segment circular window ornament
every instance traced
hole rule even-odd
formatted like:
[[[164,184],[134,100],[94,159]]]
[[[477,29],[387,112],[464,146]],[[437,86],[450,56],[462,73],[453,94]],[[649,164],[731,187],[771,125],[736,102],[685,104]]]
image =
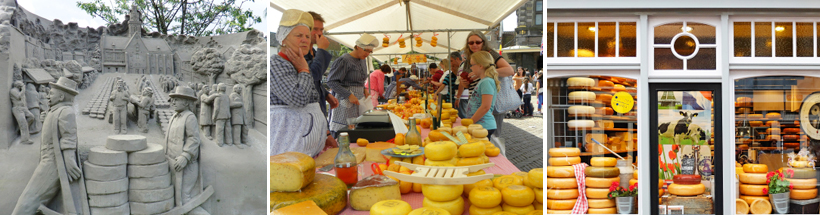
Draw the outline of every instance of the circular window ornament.
[[[692,58],[698,54],[699,48],[699,42],[696,36],[690,33],[686,32],[682,32],[674,36],[671,42],[672,47],[671,48],[673,55],[680,59],[687,60]]]

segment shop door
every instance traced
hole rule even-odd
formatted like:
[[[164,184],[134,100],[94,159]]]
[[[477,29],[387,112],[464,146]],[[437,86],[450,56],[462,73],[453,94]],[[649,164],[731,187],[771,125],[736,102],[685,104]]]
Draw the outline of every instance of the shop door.
[[[723,210],[722,204],[726,189],[714,185],[721,185],[724,180],[720,157],[713,156],[722,154],[721,144],[716,144],[714,140],[721,140],[721,101],[720,84],[714,83],[649,83],[650,119],[650,177],[649,186],[651,198],[659,197],[660,201],[650,201],[652,214],[720,214]]]

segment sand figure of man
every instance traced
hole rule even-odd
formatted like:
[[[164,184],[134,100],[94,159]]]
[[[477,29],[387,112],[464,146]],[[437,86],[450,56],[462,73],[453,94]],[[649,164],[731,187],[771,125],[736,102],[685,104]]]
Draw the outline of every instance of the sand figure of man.
[[[244,148],[243,144],[248,146],[247,139],[247,135],[248,133],[247,126],[245,126],[245,114],[244,105],[241,94],[242,89],[241,85],[238,84],[233,86],[233,92],[230,96],[231,104],[231,122],[233,139],[233,143],[240,148]]]
[[[230,95],[226,93],[227,87],[224,83],[217,84],[217,93],[210,96],[213,100],[214,109],[213,114],[213,118],[215,126],[214,135],[218,146],[228,145],[232,145],[233,141],[231,125],[231,108],[230,110],[231,102],[229,96]]]
[[[41,131],[40,115],[41,111],[40,106],[40,95],[33,83],[27,83],[26,86],[26,92],[25,90],[26,98],[26,105],[29,110],[32,114],[33,118],[29,125],[29,131],[31,134],[35,134]]]
[[[199,124],[202,130],[205,134],[205,137],[209,139],[213,139],[213,136],[211,134],[211,128],[214,124],[212,118],[213,112],[213,108],[211,105],[213,100],[210,96],[211,90],[209,85],[204,85],[202,89],[199,97],[200,105],[199,120]]]
[[[124,82],[118,81],[116,85],[117,89],[112,92],[109,99],[112,103],[113,111],[113,121],[115,134],[127,134],[127,105],[130,101],[129,94],[125,91]]]
[[[13,87],[10,91],[10,96],[12,103],[12,112],[15,119],[20,130],[21,139],[20,143],[25,144],[30,144],[34,143],[30,140],[29,124],[33,121],[34,117],[30,110],[26,106],[26,96],[23,81],[14,81]]]
[[[48,90],[49,90],[47,86],[45,85],[41,85],[39,89],[40,99],[40,111],[41,109],[40,117],[40,121],[41,125],[44,120],[45,116],[49,109]]]
[[[148,126],[147,122],[150,117],[150,112],[153,108],[153,89],[150,87],[146,87],[143,91],[141,96],[137,101],[131,101],[137,105],[138,113],[138,127],[142,133],[148,133]]]
[[[201,143],[199,130],[196,115],[190,111],[195,104],[197,98],[193,89],[189,87],[177,87],[175,92],[169,94],[172,108],[176,112],[170,120],[168,130],[166,134],[166,155],[171,165],[172,182],[174,189],[175,207],[180,207],[201,193],[203,186],[198,162]],[[198,206],[187,214],[210,214]]]

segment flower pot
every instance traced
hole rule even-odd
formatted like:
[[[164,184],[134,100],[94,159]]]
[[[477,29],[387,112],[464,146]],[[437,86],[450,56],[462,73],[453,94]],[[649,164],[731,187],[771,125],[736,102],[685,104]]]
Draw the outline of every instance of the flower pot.
[[[635,197],[616,197],[616,204],[617,210],[619,214],[631,214]]]
[[[787,213],[789,208],[790,192],[786,192],[784,193],[772,194],[768,194],[769,196],[770,201],[773,207],[773,211],[776,213],[781,214],[785,214]]]

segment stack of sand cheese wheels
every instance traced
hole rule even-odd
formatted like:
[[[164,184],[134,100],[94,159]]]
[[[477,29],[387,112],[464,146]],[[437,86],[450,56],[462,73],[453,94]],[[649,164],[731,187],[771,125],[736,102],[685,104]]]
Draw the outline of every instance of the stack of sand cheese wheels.
[[[618,159],[609,157],[593,157],[590,161],[590,167],[586,167],[585,174],[586,193],[589,205],[589,214],[613,214],[617,213],[615,199],[608,199],[609,188],[613,183],[620,184],[620,172],[619,168],[615,167]]]
[[[763,211],[767,213],[771,213],[771,205],[769,201],[768,193],[764,192],[764,188],[768,189],[768,185],[766,175],[768,171],[768,166],[764,164],[744,164],[742,167],[743,171],[738,173],[738,178],[740,182],[740,192],[741,194],[740,199],[746,202],[749,208],[756,208],[758,212]],[[739,206],[738,209],[741,209],[745,207],[745,206]],[[736,205],[741,203],[736,201]]]
[[[166,158],[164,149],[161,145],[150,143],[149,145],[144,137],[135,135],[123,135],[128,137],[119,138],[114,140],[110,139],[107,144],[115,145],[117,144],[138,146],[128,156],[128,175],[130,182],[128,195],[132,214],[154,214],[166,212],[170,210],[174,207],[174,189],[171,183],[170,167],[169,162]]]
[[[90,212],[93,214],[130,214],[130,209],[128,202],[128,188],[129,182],[126,176],[127,153],[117,148],[108,148],[104,146],[97,146],[91,148],[88,155],[88,159],[84,162],[84,176],[89,200]]]
[[[546,203],[547,213],[560,214],[570,214],[576,202],[579,195],[577,181],[575,177],[575,172],[572,166],[574,164],[580,163],[580,148],[569,147],[571,148],[555,148],[549,149],[549,166],[547,166],[546,194],[547,198]]]

